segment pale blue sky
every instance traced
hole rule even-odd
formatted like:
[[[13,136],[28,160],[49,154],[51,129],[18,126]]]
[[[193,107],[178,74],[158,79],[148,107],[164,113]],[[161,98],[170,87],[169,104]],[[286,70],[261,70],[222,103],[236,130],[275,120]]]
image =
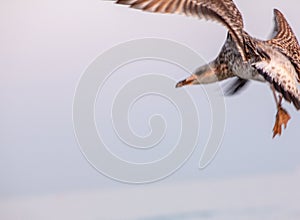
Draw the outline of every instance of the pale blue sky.
[[[72,103],[77,84],[86,67],[101,53],[117,44],[130,40],[147,37],[163,38],[173,40],[191,47],[209,61],[216,56],[226,37],[226,30],[218,24],[180,16],[150,14],[134,10],[105,1],[91,0],[87,1],[77,0],[10,1],[6,0],[1,2],[0,13],[0,57],[1,75],[0,88],[1,106],[0,147],[0,196],[48,193],[107,187],[126,187],[101,175],[89,165],[79,150],[73,130],[72,119]],[[164,182],[170,182],[197,179],[224,178],[291,171],[298,168],[300,152],[299,143],[300,115],[291,106],[287,107],[292,117],[290,124],[282,137],[273,140],[271,132],[275,117],[275,105],[269,88],[264,84],[253,83],[242,95],[226,99],[227,113],[227,125],[222,147],[214,162],[202,172],[197,169],[204,141],[200,140],[196,151],[189,162],[179,171]],[[246,29],[250,34],[260,38],[266,38],[271,31],[273,23],[273,8],[278,8],[285,14],[296,34],[300,37],[299,2],[295,0],[286,1],[264,0],[244,1],[240,0],[236,2],[244,17]],[[206,103],[201,88],[196,87],[188,89],[196,98],[198,107]],[[187,76],[184,72],[177,72],[174,77],[179,80]],[[208,111],[204,106],[202,114],[203,119]],[[167,66],[161,65],[161,71],[167,71]],[[208,126],[205,122],[202,127]]]

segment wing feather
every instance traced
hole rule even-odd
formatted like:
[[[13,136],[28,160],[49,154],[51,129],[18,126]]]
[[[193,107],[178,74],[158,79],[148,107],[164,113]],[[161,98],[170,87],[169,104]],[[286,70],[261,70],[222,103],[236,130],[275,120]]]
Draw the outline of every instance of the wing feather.
[[[206,19],[216,21],[224,25],[229,31],[233,37],[237,44],[239,51],[245,60],[243,30],[244,26],[242,16],[240,12],[232,0],[117,0],[116,3],[121,4],[130,5],[130,7],[150,12],[179,14],[183,14],[187,16],[192,16],[197,17],[201,19]]]
[[[244,79],[237,77],[233,82],[229,82],[231,83],[227,86],[226,86],[225,90],[225,94],[228,96],[232,96],[238,94],[247,87],[248,83],[249,85],[249,81],[250,80]]]
[[[273,53],[271,57],[271,60],[267,61],[262,61],[252,64],[265,79],[267,81],[274,86],[275,89],[280,93],[281,93],[285,100],[291,103],[292,102],[298,111],[300,108],[300,94],[299,90],[297,86],[296,75],[296,71],[294,67],[288,59],[282,54],[273,50]]]
[[[292,29],[288,23],[284,16],[279,10],[275,9],[274,10],[274,18],[275,24],[271,39],[267,42],[273,46],[274,46],[282,53],[289,58],[291,62],[294,66],[296,70],[297,74],[297,79],[299,83],[300,81],[300,47],[297,39]]]

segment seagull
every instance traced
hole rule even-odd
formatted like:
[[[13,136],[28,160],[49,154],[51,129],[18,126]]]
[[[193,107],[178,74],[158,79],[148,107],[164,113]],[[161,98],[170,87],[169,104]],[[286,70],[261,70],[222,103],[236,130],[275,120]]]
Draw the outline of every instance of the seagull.
[[[191,85],[208,84],[231,78],[235,78],[228,92],[229,95],[236,94],[252,80],[263,82],[269,84],[274,96],[277,109],[276,120],[273,129],[273,138],[282,134],[282,127],[286,128],[288,123],[291,118],[287,111],[282,106],[282,100],[292,103],[298,111],[300,108],[300,93],[298,87],[298,83],[300,83],[300,47],[296,37],[284,16],[279,10],[274,9],[274,21],[275,25],[271,36],[269,40],[259,40],[249,35],[244,29],[243,17],[235,4],[232,0],[116,0],[117,4],[129,5],[132,8],[138,9],[149,12],[172,14],[179,14],[218,22],[224,26],[228,31],[226,40],[219,54],[215,60],[196,69],[191,76],[177,83],[176,88]]]

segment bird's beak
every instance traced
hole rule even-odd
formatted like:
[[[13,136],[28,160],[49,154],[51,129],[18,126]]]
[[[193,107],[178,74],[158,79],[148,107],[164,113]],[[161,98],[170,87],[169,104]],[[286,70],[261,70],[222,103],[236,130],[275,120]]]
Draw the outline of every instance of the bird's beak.
[[[195,84],[196,81],[197,83],[197,77],[195,75],[191,75],[191,76],[181,81],[176,84],[176,88],[177,88],[189,85]]]

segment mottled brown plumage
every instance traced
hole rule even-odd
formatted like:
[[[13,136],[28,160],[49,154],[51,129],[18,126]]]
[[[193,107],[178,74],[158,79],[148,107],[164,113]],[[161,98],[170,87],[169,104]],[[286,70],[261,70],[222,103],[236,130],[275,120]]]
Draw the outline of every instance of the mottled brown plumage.
[[[296,38],[289,24],[281,12],[276,9],[274,11],[275,25],[271,39],[266,41],[259,40],[252,37],[244,30],[243,20],[241,14],[232,0],[119,0],[115,3],[129,5],[134,8],[152,12],[182,14],[217,21],[225,26],[228,30],[228,37],[217,58],[208,64],[200,67],[195,71],[193,75],[178,83],[177,87],[196,84],[205,84],[223,80],[234,77],[236,78],[230,89],[228,94],[234,94],[239,91],[247,84],[249,80],[266,81],[270,84],[276,98],[276,102],[278,111],[274,128],[274,136],[281,134],[281,127],[286,126],[290,117],[286,111],[281,106],[282,97],[287,101],[291,103],[299,110],[300,108],[300,94],[297,83],[300,82],[300,47]],[[275,89],[280,95],[279,102],[275,93]]]
[[[120,4],[130,5],[130,7],[150,12],[164,13],[175,14],[183,14],[189,16],[197,17],[201,19],[206,19],[216,21],[224,25],[229,31],[235,40],[238,46],[237,46],[243,58],[246,59],[244,53],[244,47],[243,30],[244,26],[242,16],[240,12],[235,5],[232,0],[119,0],[115,3]]]
[[[275,26],[273,31],[271,40],[267,41],[269,44],[274,46],[275,47],[282,53],[289,58],[291,62],[294,66],[298,75],[297,77],[298,82],[300,82],[300,47],[298,41],[291,28],[284,16],[279,10],[275,9],[274,10],[274,15]]]

